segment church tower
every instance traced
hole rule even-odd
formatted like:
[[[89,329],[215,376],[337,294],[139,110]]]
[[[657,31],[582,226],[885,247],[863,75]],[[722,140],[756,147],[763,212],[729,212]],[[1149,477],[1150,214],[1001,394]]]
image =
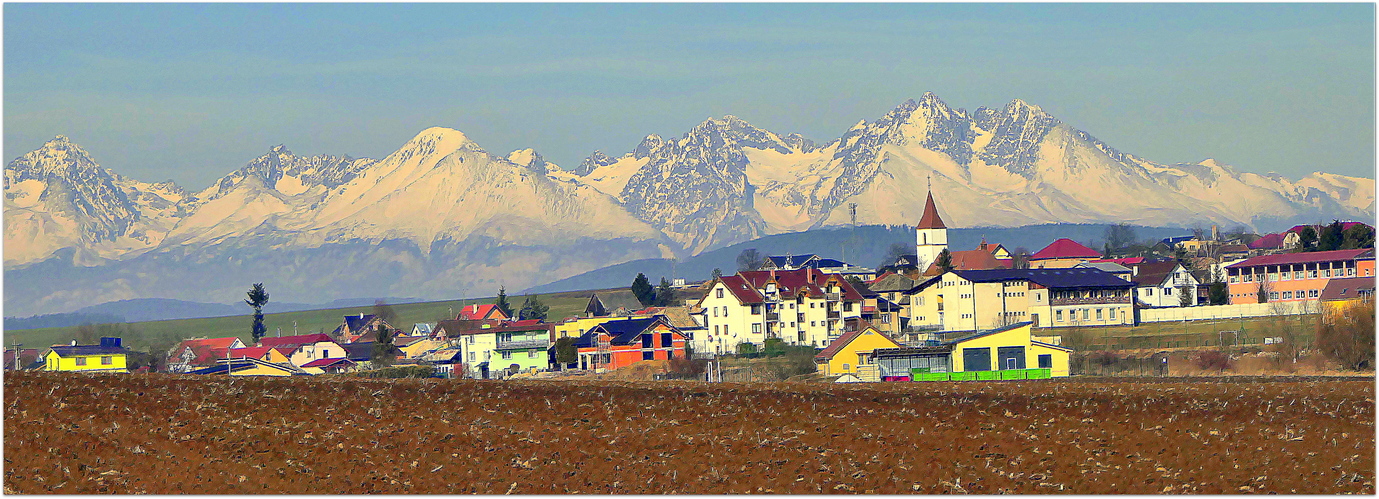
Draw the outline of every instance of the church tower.
[[[916,228],[916,256],[925,263],[925,268],[936,261],[940,253],[947,248],[947,229],[939,215],[930,190],[927,199],[923,214]],[[921,268],[921,272],[925,269]]]

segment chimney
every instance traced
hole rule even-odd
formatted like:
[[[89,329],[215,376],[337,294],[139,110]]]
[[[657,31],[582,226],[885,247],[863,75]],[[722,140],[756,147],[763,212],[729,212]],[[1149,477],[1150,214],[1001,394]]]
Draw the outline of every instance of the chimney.
[[[363,320],[362,319],[364,318],[365,314],[361,312],[359,315],[359,319]]]
[[[77,346],[77,340],[73,339],[71,342],[71,346]]]

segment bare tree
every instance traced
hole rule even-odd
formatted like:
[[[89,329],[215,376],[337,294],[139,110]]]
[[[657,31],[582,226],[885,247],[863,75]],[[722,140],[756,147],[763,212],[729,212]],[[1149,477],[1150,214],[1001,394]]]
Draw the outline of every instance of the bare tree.
[[[1317,348],[1322,354],[1340,363],[1347,370],[1364,370],[1373,369],[1375,364],[1375,305],[1373,299],[1340,308],[1324,315],[1317,330]]]
[[[1258,303],[1268,303],[1271,287],[1266,273],[1256,275],[1257,288],[1256,291],[1256,295]]]
[[[1028,269],[1030,264],[1030,257],[1031,253],[1028,248],[1021,246],[1017,246],[1012,252],[1012,268],[1017,269]]]

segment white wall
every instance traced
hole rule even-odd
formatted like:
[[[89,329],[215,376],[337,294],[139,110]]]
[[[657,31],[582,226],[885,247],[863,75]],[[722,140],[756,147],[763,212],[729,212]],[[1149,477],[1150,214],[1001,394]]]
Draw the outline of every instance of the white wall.
[[[1312,313],[1319,313],[1320,305],[1318,300],[1308,300],[1300,302],[1257,303],[1191,307],[1186,308],[1140,309],[1140,323],[1216,319],[1227,319],[1249,317],[1262,317],[1276,315],[1296,315]]]

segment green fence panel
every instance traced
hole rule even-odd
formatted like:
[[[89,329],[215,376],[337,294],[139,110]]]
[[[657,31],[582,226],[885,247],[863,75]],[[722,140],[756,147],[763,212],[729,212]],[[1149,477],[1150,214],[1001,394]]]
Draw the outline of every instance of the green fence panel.
[[[997,380],[997,373],[994,371],[975,371],[976,380],[988,381]]]

